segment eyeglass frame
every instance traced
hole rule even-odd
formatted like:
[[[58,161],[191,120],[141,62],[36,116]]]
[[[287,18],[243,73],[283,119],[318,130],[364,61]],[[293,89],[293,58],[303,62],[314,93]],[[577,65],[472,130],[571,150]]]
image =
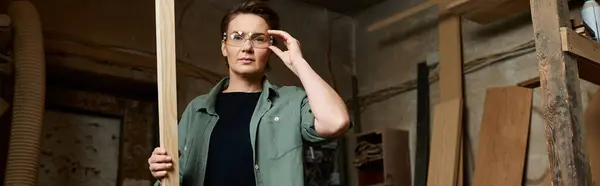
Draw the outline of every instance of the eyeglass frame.
[[[257,33],[252,32],[248,32],[248,35],[243,39],[243,43],[247,42],[245,41],[250,41],[252,47],[257,48],[263,48],[261,47],[255,47],[255,46],[251,39],[252,35],[257,34]],[[275,41],[272,35],[267,34],[258,32],[259,34],[268,35],[269,37],[269,46],[271,46],[275,44]],[[227,32],[223,32],[223,35],[222,40],[227,44],[226,42],[228,37]],[[230,34],[236,33],[240,35],[242,35],[246,33],[242,31],[234,31]],[[239,47],[244,46],[242,45],[240,46],[236,46]],[[235,46],[237,45],[233,45],[231,46]],[[264,47],[267,48],[269,47]]]

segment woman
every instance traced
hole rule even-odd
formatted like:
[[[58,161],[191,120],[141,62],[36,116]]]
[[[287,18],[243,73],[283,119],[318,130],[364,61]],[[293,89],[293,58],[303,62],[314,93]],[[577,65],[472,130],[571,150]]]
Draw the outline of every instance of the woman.
[[[220,28],[223,35],[221,46],[222,55],[226,58],[230,75],[217,84],[210,92],[195,99],[187,106],[179,124],[179,137],[178,141],[180,152],[179,164],[181,185],[202,186],[229,186],[260,185],[271,186],[294,185],[303,186],[303,161],[302,146],[303,142],[315,144],[325,142],[344,133],[351,126],[347,109],[342,99],[309,65],[302,55],[299,42],[286,32],[278,30],[279,16],[262,1],[245,1],[225,15]],[[268,60],[273,51],[301,81],[304,89],[290,86],[279,87],[269,83],[264,75]],[[148,160],[152,175],[160,181],[172,167],[170,156],[161,148],[156,148]],[[284,51],[273,45],[275,37],[281,38],[288,50]]]

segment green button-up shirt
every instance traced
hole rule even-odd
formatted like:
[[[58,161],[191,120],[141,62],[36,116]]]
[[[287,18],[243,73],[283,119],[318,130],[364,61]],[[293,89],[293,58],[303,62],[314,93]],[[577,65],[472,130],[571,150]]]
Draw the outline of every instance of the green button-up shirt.
[[[279,87],[271,84],[264,79],[263,89],[250,122],[250,135],[253,152],[256,182],[258,186],[304,186],[302,142],[320,144],[328,141],[327,139],[320,137],[314,128],[314,116],[311,111],[307,96],[302,88],[291,86]],[[180,177],[180,185],[191,186],[202,186],[204,182],[211,133],[219,118],[215,111],[215,104],[217,95],[228,86],[229,78],[223,78],[209,93],[200,96],[191,101],[182,115],[178,128],[178,145],[182,154],[179,159]]]

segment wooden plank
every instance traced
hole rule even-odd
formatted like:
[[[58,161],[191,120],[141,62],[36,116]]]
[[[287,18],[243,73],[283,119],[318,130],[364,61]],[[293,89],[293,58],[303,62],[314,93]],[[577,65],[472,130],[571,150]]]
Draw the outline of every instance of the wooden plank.
[[[579,78],[586,80],[600,86],[600,74],[597,72],[600,72],[600,44],[577,33],[573,30],[568,27],[560,27],[560,34],[562,45],[562,51],[566,52],[577,57],[579,73]]]
[[[462,40],[461,35],[461,20],[459,16],[451,16],[439,22],[439,32],[438,36],[440,61],[439,64],[439,73],[440,81],[439,79],[440,91],[440,102],[448,101],[460,97],[462,98],[462,79],[463,75],[462,70],[462,48],[461,44]]]
[[[85,43],[87,44],[64,40],[46,38],[44,41],[45,48],[47,53],[60,54],[65,54],[87,58],[94,60],[110,63],[118,66],[152,70],[155,71],[157,68],[156,63],[156,56],[150,55],[144,55],[121,51],[110,49],[93,44]],[[183,75],[204,80],[215,83],[219,81],[224,76],[208,70],[197,67],[186,61],[179,60],[177,63],[177,72]]]
[[[437,104],[434,108],[433,129],[431,143],[431,151],[428,172],[428,177],[427,186],[457,186],[459,150],[462,132],[460,125],[462,125],[462,98],[458,97],[458,98]]]
[[[440,99],[440,103],[460,98],[461,101],[464,99],[463,94],[463,71],[462,46],[461,23],[461,19],[459,15],[445,14],[445,9],[439,9],[438,38],[440,60],[439,65],[439,73]],[[458,177],[455,184],[463,185],[464,155],[464,147],[462,135],[459,138],[460,142],[458,151],[459,157],[458,161],[457,174]],[[463,121],[461,120],[458,126],[458,130],[463,130]],[[454,109],[462,109],[463,105],[462,101],[459,108],[457,107]],[[444,7],[449,4],[440,4]],[[454,153],[453,150],[447,153]]]
[[[430,104],[429,100],[430,96],[429,91],[429,68],[426,62],[422,62],[417,65],[418,71],[417,76],[417,124],[416,128],[417,134],[417,143],[415,161],[414,186],[426,186],[427,182],[427,176],[429,159],[430,139]]]
[[[481,7],[487,5],[485,4],[489,3],[488,1],[474,0],[454,0],[446,6],[446,9],[451,12],[455,14],[460,15]]]
[[[167,153],[172,159],[172,170],[168,172],[166,177],[161,180],[161,186],[173,186],[180,185],[179,178],[178,134],[177,119],[177,105],[176,68],[175,33],[174,22],[175,20],[174,15],[175,9],[174,4],[174,0],[156,0],[155,4],[156,27],[157,69],[158,99],[159,132],[160,146],[165,149]]]
[[[438,3],[436,2],[427,0],[425,3],[422,3],[399,13],[395,14],[390,17],[387,18],[380,21],[378,21],[372,24],[367,28],[368,32],[371,32],[382,28],[410,16],[417,13],[432,7]]]
[[[594,62],[589,62],[587,59],[581,58],[576,61],[578,61],[578,65],[579,75],[580,78],[600,86],[600,74],[597,73],[600,72],[600,66],[595,64]],[[537,76],[518,83],[517,82],[517,86],[519,86],[529,88],[536,88],[540,87],[540,83],[539,76]]]
[[[540,85],[540,80],[539,76],[538,76],[531,78],[521,82],[517,83],[517,86],[528,88],[538,88]]]
[[[579,78],[595,84],[600,86],[600,73],[599,75],[600,69],[600,65],[597,63],[584,58],[578,58],[577,61],[578,62]]]
[[[387,128],[383,130],[382,143],[384,162],[383,166],[385,175],[385,185],[411,185],[411,170],[409,140],[409,135],[408,131],[389,129]]]
[[[492,3],[486,2],[486,6],[483,6],[468,13],[464,14],[464,18],[477,23],[482,24],[488,24],[493,22],[519,13],[528,11],[530,8],[529,0],[507,0],[509,1],[503,0],[505,1],[490,2]]]
[[[539,70],[541,86],[542,103],[546,132],[546,137],[552,185],[571,186],[591,185],[590,168],[585,144],[586,140],[586,134],[584,126],[580,123],[582,110],[579,77],[576,59],[562,51],[560,27],[570,27],[569,13],[567,0],[530,0],[533,23],[533,28],[536,45],[537,58],[539,62]]]
[[[597,89],[596,91],[589,101],[586,109],[584,113],[584,122],[586,126],[586,131],[588,132],[587,139],[587,146],[589,155],[589,159],[591,166],[592,181],[596,183],[600,183],[600,121],[600,89]]]
[[[532,100],[532,89],[515,86],[487,88],[483,114],[478,142],[478,148],[475,163],[475,171],[473,177],[473,186],[493,186],[522,185],[523,174],[526,155],[529,128],[530,124]]]
[[[560,27],[560,34],[562,46],[562,50],[570,54],[585,58],[593,62],[597,64],[595,65],[600,65],[600,44],[593,40],[585,38],[585,37],[578,34],[573,30],[567,27]]]

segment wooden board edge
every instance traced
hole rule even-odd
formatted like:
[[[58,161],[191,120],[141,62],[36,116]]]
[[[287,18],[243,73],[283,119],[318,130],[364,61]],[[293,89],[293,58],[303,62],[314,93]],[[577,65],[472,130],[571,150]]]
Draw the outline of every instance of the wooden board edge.
[[[423,3],[417,5],[401,12],[395,14],[389,17],[382,20],[376,22],[368,26],[367,29],[368,32],[372,32],[380,29],[398,21],[427,9],[434,6],[438,4],[437,2],[428,0]]]
[[[456,185],[459,176],[458,169],[459,165],[460,147],[462,132],[463,98],[457,98],[439,103],[434,106],[433,129],[431,143],[431,155],[444,148],[436,148],[435,141],[444,141],[450,139],[439,139],[444,137],[443,136],[435,135],[440,130],[444,130],[439,126],[451,122],[456,122],[457,128],[450,131],[443,131],[441,133],[448,132],[456,136],[453,147],[449,148],[452,152],[442,152],[447,155],[452,155],[454,160],[453,167],[446,169],[447,170],[451,170],[451,173],[447,172],[438,172],[439,170],[436,163],[442,163],[433,156],[430,156],[427,181],[427,186],[437,186]],[[450,173],[453,177],[449,180],[446,179],[447,183],[440,183],[439,177],[445,175],[449,175]],[[458,107],[451,109],[452,113],[443,113],[442,110],[446,107]],[[442,120],[447,117],[457,118],[457,121],[452,121]],[[456,116],[444,116],[449,114],[456,114]]]
[[[518,85],[516,86],[522,87],[529,88],[531,89],[540,87],[540,80],[539,76],[537,76],[520,82],[516,84]]]
[[[569,28],[565,27],[560,27],[560,33],[562,45],[562,50],[570,54],[585,58],[589,60],[589,62],[593,62],[599,64],[600,64],[600,44],[593,40],[584,37],[578,34],[573,30]]]

